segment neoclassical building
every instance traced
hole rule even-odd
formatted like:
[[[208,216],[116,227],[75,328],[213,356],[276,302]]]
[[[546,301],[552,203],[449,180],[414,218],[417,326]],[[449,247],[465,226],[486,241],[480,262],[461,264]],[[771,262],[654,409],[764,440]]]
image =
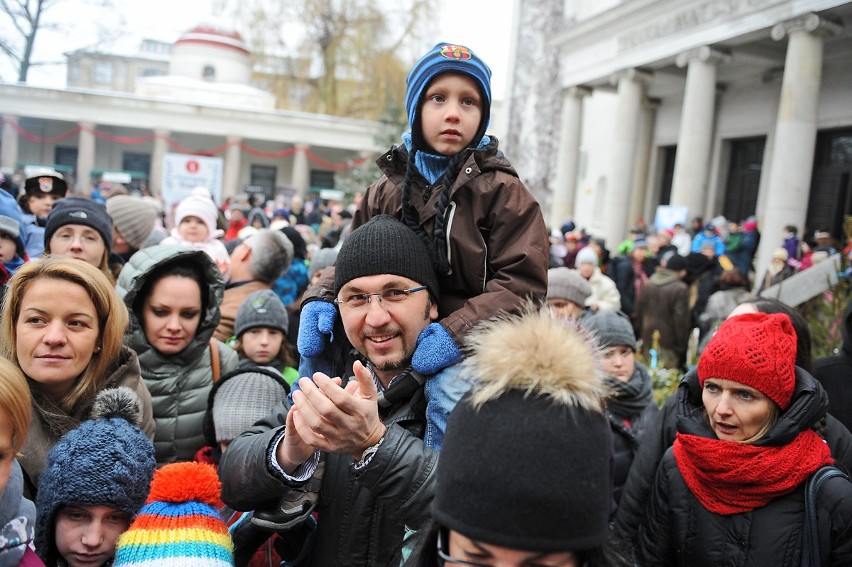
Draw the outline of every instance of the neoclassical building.
[[[570,217],[614,246],[640,217],[652,224],[658,205],[686,206],[689,217],[719,215],[738,220],[756,214],[763,234],[757,262],[761,274],[773,249],[780,244],[782,226],[827,230],[842,242],[844,217],[852,212],[852,2],[832,0],[628,0],[620,1],[570,1],[572,22],[549,40],[559,51],[562,102],[556,180],[546,215],[553,224]]]
[[[222,196],[236,195],[248,188],[264,190],[269,198],[281,187],[300,193],[334,186],[334,174],[383,151],[375,142],[381,126],[376,122],[289,111],[276,110],[273,96],[250,85],[251,65],[248,48],[238,34],[201,25],[183,34],[169,49],[160,42],[143,42],[157,51],[132,57],[94,53],[69,53],[68,87],[59,89],[41,88],[18,84],[0,84],[0,112],[1,116],[0,165],[7,174],[34,165],[52,166],[71,177],[80,190],[86,190],[106,172],[128,175],[134,185],[145,185],[154,194],[160,193],[165,157],[172,152],[222,158]]]

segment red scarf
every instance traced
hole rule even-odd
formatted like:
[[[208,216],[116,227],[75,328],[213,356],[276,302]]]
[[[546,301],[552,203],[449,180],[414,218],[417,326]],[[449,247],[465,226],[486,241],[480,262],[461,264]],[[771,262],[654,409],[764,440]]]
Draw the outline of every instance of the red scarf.
[[[820,467],[834,462],[827,444],[814,430],[806,430],[797,435],[790,443],[779,447],[766,447],[708,438],[678,432],[673,447],[675,460],[685,482],[692,493],[707,510],[717,514],[728,515],[750,511],[765,505],[777,497],[790,493]]]

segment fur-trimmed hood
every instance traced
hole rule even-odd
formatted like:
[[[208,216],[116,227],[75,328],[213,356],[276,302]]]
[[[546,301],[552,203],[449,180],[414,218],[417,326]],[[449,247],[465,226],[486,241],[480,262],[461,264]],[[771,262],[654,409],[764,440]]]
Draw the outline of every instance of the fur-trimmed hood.
[[[546,306],[542,308],[527,304],[519,315],[507,314],[479,325],[468,334],[465,347],[471,354],[462,364],[465,375],[475,382],[471,402],[475,406],[479,406],[511,389],[522,390],[526,396],[538,395],[552,397],[557,403],[598,412],[603,412],[605,399],[609,392],[603,381],[596,360],[596,347],[593,338],[572,322],[554,318]]]

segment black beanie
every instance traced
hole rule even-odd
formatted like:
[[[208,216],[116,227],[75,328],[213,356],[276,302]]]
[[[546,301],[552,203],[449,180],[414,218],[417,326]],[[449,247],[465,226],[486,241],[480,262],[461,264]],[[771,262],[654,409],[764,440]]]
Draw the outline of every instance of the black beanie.
[[[44,236],[44,247],[49,250],[49,242],[53,235],[60,227],[71,224],[87,226],[97,231],[101,236],[108,251],[112,251],[113,222],[104,205],[86,198],[68,197],[55,202],[47,219]]]
[[[543,552],[590,551],[601,547],[607,537],[611,497],[611,450],[610,427],[602,409],[606,390],[596,370],[592,344],[576,328],[555,320],[545,308],[487,322],[469,333],[467,346],[473,354],[462,363],[463,373],[475,381],[472,389],[457,405],[450,416],[437,468],[437,487],[432,511],[437,522],[471,539],[512,549]]]
[[[405,277],[426,286],[430,294],[436,301],[439,297],[439,283],[432,264],[430,253],[424,242],[409,227],[390,215],[380,215],[374,217],[351,233],[346,239],[340,249],[335,266],[334,294],[338,294],[341,288],[351,280],[361,277],[383,274],[391,274]]]

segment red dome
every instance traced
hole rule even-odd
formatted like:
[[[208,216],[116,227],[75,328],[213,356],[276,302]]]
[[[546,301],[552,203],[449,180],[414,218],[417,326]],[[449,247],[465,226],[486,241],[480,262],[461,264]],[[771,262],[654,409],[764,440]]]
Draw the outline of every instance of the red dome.
[[[221,29],[208,25],[199,25],[183,33],[174,45],[207,45],[221,48],[234,50],[248,55],[250,52],[247,45],[238,32]]]

